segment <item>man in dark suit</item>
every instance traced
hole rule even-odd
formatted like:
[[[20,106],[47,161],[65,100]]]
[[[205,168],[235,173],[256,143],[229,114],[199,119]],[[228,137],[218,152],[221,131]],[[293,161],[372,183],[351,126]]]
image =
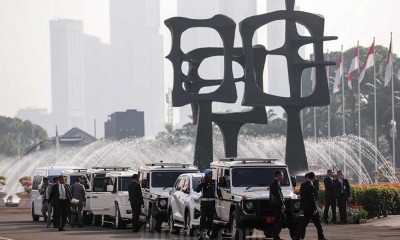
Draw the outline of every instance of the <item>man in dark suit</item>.
[[[337,178],[334,183],[335,187],[335,194],[337,202],[339,208],[340,218],[340,223],[343,224],[347,223],[347,201],[351,200],[350,193],[350,185],[347,179],[344,178],[344,175],[342,171],[338,171],[337,174]]]
[[[284,204],[284,198],[282,193],[281,188],[280,182],[284,179],[284,176],[282,171],[276,171],[275,173],[275,177],[270,186],[270,204],[274,211],[275,221],[273,229],[273,239],[276,240],[281,240],[280,236],[279,235],[282,229],[282,222],[284,218],[285,205]]]
[[[138,232],[140,228],[139,221],[139,217],[141,212],[141,208],[145,207],[144,206],[144,202],[143,200],[142,191],[139,182],[139,178],[138,174],[133,174],[132,179],[133,177],[133,182],[128,186],[128,190],[130,202],[132,210],[132,224],[133,228],[132,232]]]
[[[336,224],[336,205],[335,188],[333,175],[333,171],[331,170],[327,170],[327,176],[324,180],[325,192],[325,199],[324,218],[324,223],[328,225],[328,218],[329,208],[331,208],[332,216],[331,222]]]
[[[72,199],[70,194],[69,185],[65,184],[65,180],[64,176],[59,176],[58,180],[58,184],[54,184],[51,190],[49,197],[49,201],[53,203],[55,211],[54,212],[54,221],[56,221],[58,228],[59,231],[65,231],[65,225],[67,217],[68,210],[70,201]]]
[[[315,175],[312,171],[306,175],[308,180],[301,184],[300,190],[301,202],[301,208],[304,212],[304,216],[296,232],[294,239],[298,240],[304,238],[307,225],[309,224],[310,220],[312,220],[314,224],[317,229],[318,235],[318,240],[327,240],[324,236],[316,203],[315,196],[315,189],[313,183],[315,179]]]

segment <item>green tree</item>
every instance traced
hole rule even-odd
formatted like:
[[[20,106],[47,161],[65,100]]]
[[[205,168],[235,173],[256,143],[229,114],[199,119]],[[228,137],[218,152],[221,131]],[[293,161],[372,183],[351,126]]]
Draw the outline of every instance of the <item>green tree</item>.
[[[14,156],[18,155],[18,150],[21,155],[33,145],[34,145],[37,140],[41,141],[47,139],[47,133],[42,127],[33,124],[29,121],[23,121],[17,118],[12,118],[4,117],[0,116],[0,154],[7,156]]]

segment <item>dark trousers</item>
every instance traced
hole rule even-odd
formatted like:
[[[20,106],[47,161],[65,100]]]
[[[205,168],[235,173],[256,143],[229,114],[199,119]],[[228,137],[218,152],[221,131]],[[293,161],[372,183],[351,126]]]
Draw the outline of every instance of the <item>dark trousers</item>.
[[[134,231],[139,231],[140,227],[139,218],[141,211],[141,204],[131,204],[132,212],[132,226]]]
[[[275,238],[279,237],[279,235],[282,229],[282,225],[283,215],[282,208],[278,206],[279,207],[275,207],[274,210],[275,222],[273,228],[273,238]]]
[[[330,207],[332,212],[332,217],[331,221],[334,222],[336,222],[336,198],[333,196],[325,196],[325,202],[324,217],[324,221],[328,221],[328,217],[329,209]]]
[[[317,230],[318,234],[318,238],[324,238],[323,230],[321,225],[320,218],[319,214],[313,215],[313,212],[308,211],[304,211],[304,216],[297,230],[295,235],[295,239],[300,239],[300,238],[304,239],[306,231],[306,228],[311,220],[312,220]]]
[[[345,222],[347,222],[347,198],[344,196],[339,196],[337,199],[338,208],[339,208],[340,217],[340,221],[344,223]]]
[[[214,214],[215,214],[215,201],[201,201],[200,209],[201,211],[200,223],[199,230],[201,233],[204,229],[211,230],[212,230]]]
[[[54,216],[55,226],[57,226],[60,228],[66,227],[65,226],[68,212],[69,204],[68,200],[61,200],[61,199],[56,201],[55,206]]]

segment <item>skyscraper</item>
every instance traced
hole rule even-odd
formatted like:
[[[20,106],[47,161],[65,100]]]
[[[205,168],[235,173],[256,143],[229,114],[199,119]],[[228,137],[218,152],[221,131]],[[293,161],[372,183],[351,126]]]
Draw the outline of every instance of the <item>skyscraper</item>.
[[[120,111],[128,109],[137,109],[140,111],[144,111],[145,127],[146,136],[153,136],[164,128],[165,118],[165,95],[163,73],[163,45],[162,36],[159,32],[160,22],[160,11],[159,0],[119,0],[117,1],[110,1],[110,36],[112,52],[112,73],[114,84],[112,97],[113,96],[114,111]]]
[[[73,127],[79,127],[83,129],[87,128],[87,123],[85,119],[85,105],[86,107],[85,96],[84,67],[83,36],[83,25],[81,21],[62,19],[50,21],[51,64],[52,116],[54,122],[58,127],[59,132],[65,132]]]

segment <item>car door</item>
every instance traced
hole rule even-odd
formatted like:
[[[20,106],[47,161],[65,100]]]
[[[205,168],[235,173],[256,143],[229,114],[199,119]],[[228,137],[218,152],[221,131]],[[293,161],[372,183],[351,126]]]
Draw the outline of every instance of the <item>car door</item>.
[[[178,204],[177,203],[178,207],[179,214],[177,215],[177,219],[183,222],[184,220],[185,206],[185,202],[188,196],[189,192],[186,191],[190,190],[189,183],[189,178],[190,177],[184,176],[181,181],[180,184],[180,190],[178,193],[178,200],[177,198]]]
[[[112,192],[108,192],[107,190],[107,186],[110,185],[114,185],[113,180],[112,178],[106,177],[95,177],[93,181],[93,187],[90,199],[90,206],[91,210],[94,215],[111,215],[112,212],[114,212],[114,193]]]
[[[142,193],[144,202],[144,209],[142,209],[142,214],[146,217],[150,216],[149,215],[149,211],[152,210],[148,208],[150,208],[150,204],[151,196],[149,186],[150,188],[150,173],[146,171],[142,171],[144,172],[139,172],[140,180],[140,184],[142,189]]]
[[[178,199],[180,192],[180,183],[182,179],[183,178],[179,177],[176,182],[174,186],[174,189],[171,191],[170,202],[171,209],[174,219],[178,219],[176,218],[179,217],[179,203]]]
[[[222,201],[221,199],[217,199],[216,209],[217,215],[220,219],[225,220],[229,219],[230,213],[230,208],[231,202],[226,200],[231,199],[230,174],[230,169],[228,168],[224,168],[219,170],[218,174],[218,178],[221,177],[225,177],[227,180],[227,186],[224,188],[220,188],[222,197]]]

